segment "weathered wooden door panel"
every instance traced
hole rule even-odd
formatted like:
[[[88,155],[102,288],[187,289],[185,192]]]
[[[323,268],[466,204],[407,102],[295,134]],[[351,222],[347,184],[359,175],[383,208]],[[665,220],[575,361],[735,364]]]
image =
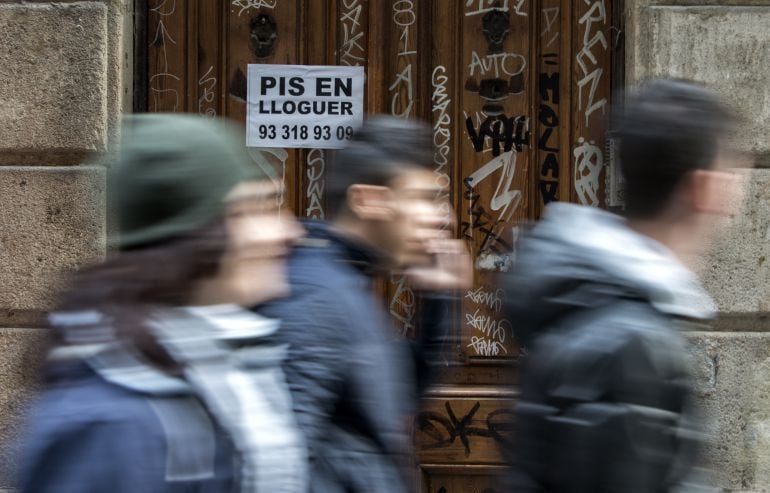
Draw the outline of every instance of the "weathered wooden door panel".
[[[418,455],[421,463],[440,464],[495,464],[503,462],[503,455],[499,447],[514,443],[511,434],[513,419],[511,399],[481,396],[459,397],[450,393],[442,396],[430,397],[424,400],[423,405],[415,420],[415,433]]]
[[[427,465],[422,467],[423,478],[422,491],[429,493],[501,493],[508,491],[501,488],[501,477],[505,472],[503,467],[468,466],[460,467],[454,467]]]
[[[257,2],[250,1],[233,2],[228,7],[226,2],[221,2],[226,8],[226,23],[224,35],[224,57],[228,84],[225,111],[228,117],[245,124],[246,118],[246,76],[248,63],[300,64],[307,63],[305,59],[303,7],[305,2],[301,0]],[[285,185],[283,203],[292,210],[299,209],[298,190],[300,167],[300,151],[295,149],[271,149],[263,154]],[[271,8],[254,8],[260,3]]]
[[[462,83],[458,116],[463,125],[462,129],[460,170],[461,180],[460,236],[468,241],[475,259],[477,273],[474,286],[463,298],[462,337],[462,353],[471,364],[497,362],[514,357],[517,353],[511,322],[501,316],[502,292],[494,287],[494,273],[510,268],[513,243],[518,225],[532,215],[529,206],[532,152],[531,130],[533,71],[530,66],[532,55],[530,1],[509,3],[507,10],[490,8],[491,2],[477,0],[464,3],[461,31],[463,35],[458,73]]]
[[[137,92],[146,96],[143,110],[198,113],[203,117],[224,116],[245,124],[247,65],[251,63],[364,65],[366,72],[365,100],[367,112],[427,120],[433,127],[435,180],[447,188],[436,200],[450,199],[447,227],[468,243],[476,265],[474,284],[454,307],[455,321],[449,361],[439,369],[441,385],[430,392],[414,422],[416,451],[421,467],[424,492],[493,492],[505,462],[499,444],[516,441],[511,434],[511,402],[515,396],[516,362],[520,349],[516,337],[516,322],[502,316],[503,291],[496,287],[495,277],[512,266],[518,233],[540,216],[546,203],[558,200],[604,207],[608,160],[605,145],[614,67],[612,52],[615,45],[612,0],[149,0],[137,3],[145,22],[145,73]],[[272,167],[287,189],[282,203],[301,217],[329,218],[325,197],[326,172],[334,152],[319,150],[273,149],[253,154],[260,165]],[[415,332],[416,298],[404,277],[396,274],[380,282],[379,290],[399,332],[411,337]]]
[[[146,109],[155,112],[165,112],[190,111],[187,104],[188,89],[191,85],[187,71],[187,57],[190,50],[188,44],[188,32],[197,30],[188,28],[188,4],[174,1],[149,2],[147,17],[148,26],[146,31],[148,43],[147,54],[147,96]]]

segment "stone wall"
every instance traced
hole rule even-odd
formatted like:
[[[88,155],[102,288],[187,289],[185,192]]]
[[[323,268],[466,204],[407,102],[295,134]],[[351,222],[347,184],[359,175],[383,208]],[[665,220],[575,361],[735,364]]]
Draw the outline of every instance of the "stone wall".
[[[709,418],[712,442],[707,455],[714,472],[714,485],[726,491],[770,491],[770,337],[768,280],[770,275],[770,88],[770,0],[626,0],[626,84],[632,86],[645,79],[655,77],[679,77],[697,80],[716,90],[743,120],[735,144],[752,155],[756,168],[742,171],[747,185],[742,212],[717,241],[710,256],[700,260],[704,281],[719,306],[720,315],[709,330],[692,334],[693,352],[698,369],[700,402]]]
[[[120,115],[130,103],[129,70],[131,37],[125,26],[130,25],[133,9],[130,0],[43,2],[0,1],[0,189],[0,261],[4,267],[0,287],[0,389],[0,490],[12,486],[13,446],[24,415],[24,405],[36,383],[36,367],[47,339],[43,313],[53,305],[53,295],[63,274],[105,255],[105,164],[117,133]]]

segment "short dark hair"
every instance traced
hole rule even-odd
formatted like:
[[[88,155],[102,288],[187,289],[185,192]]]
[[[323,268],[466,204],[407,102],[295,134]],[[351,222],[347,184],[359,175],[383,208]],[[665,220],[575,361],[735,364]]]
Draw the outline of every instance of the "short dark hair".
[[[733,119],[714,94],[705,88],[692,82],[677,80],[655,80],[646,84],[635,94],[628,99],[618,128],[620,165],[625,179],[626,215],[631,218],[648,219],[660,213],[669,203],[677,187],[685,176],[694,171],[713,168],[719,147],[732,127]]]
[[[338,151],[332,160],[327,179],[327,193],[329,208],[335,215],[346,209],[348,187],[357,184],[386,186],[403,171],[410,168],[429,168],[432,164],[433,151],[431,130],[429,126],[421,122],[385,116],[375,116],[367,119],[362,126],[354,134],[346,147]]]

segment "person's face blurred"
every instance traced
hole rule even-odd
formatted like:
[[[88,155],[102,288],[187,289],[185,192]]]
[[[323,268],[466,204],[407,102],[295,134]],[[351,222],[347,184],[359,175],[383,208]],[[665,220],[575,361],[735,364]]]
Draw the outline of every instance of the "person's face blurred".
[[[743,202],[744,176],[737,170],[750,166],[743,156],[729,151],[727,147],[721,146],[711,169],[694,171],[685,183],[680,196],[681,211],[688,211],[680,228],[683,233],[678,249],[682,257],[691,258],[690,263],[697,266],[697,258],[710,250],[713,241],[723,235],[732,218],[739,214]],[[706,266],[695,267],[701,269]]]
[[[234,188],[227,198],[226,221],[228,236],[228,246],[223,263],[241,304],[255,305],[261,302],[288,294],[288,281],[286,273],[286,258],[292,243],[302,234],[302,229],[289,210],[279,211],[278,198],[281,186],[270,180],[243,182]]]
[[[717,155],[713,169],[706,172],[708,176],[704,185],[704,200],[708,212],[721,216],[732,217],[739,213],[742,205],[744,186],[743,175],[739,174],[740,169],[750,168],[752,164],[750,159],[746,156],[733,151],[724,145],[722,145]]]
[[[692,181],[692,192],[694,208],[707,221],[711,223],[711,231],[715,230],[725,222],[722,218],[731,218],[739,213],[743,200],[743,176],[737,171],[742,168],[749,168],[751,163],[745,157],[731,151],[725,146],[721,146],[715,160],[714,165],[711,169],[698,171]]]
[[[426,169],[406,169],[390,183],[392,216],[383,229],[381,240],[395,263],[400,266],[421,266],[430,265],[433,261],[432,255],[428,253],[430,242],[440,238],[446,238],[451,234],[452,218],[446,192],[437,182],[434,172]]]

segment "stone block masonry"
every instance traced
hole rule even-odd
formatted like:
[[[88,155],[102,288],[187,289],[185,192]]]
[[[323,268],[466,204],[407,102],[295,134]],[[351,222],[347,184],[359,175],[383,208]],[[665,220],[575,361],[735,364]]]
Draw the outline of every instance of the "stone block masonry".
[[[757,169],[741,171],[746,184],[742,210],[715,242],[711,253],[695,261],[706,286],[716,301],[720,314],[709,330],[690,335],[698,384],[697,402],[704,412],[709,423],[710,441],[705,455],[713,474],[710,484],[725,492],[769,491],[770,441],[770,372],[770,318],[770,264],[770,169],[770,126],[770,20],[770,0],[625,0],[626,84],[631,87],[646,79],[660,77],[693,79],[715,90],[731,107],[740,119],[740,130],[731,142],[752,157]]]
[[[131,103],[131,54],[132,0],[68,1],[57,2],[0,0],[0,260],[4,266],[0,275],[0,492],[12,490],[16,453],[13,448],[21,430],[26,403],[38,384],[38,365],[45,352],[48,329],[43,328],[45,313],[55,305],[56,293],[65,275],[104,256],[106,239],[106,170],[124,108]]]
[[[0,216],[2,223],[0,230],[0,262],[3,266],[3,281],[0,285],[0,310],[22,312],[42,311],[52,308],[60,278],[80,266],[100,259],[105,251],[106,231],[104,217],[105,205],[105,171],[103,167],[90,166],[68,167],[0,167]],[[4,316],[0,312],[0,322]]]
[[[107,8],[103,2],[76,2],[63,4],[53,3],[32,4],[0,3],[0,137],[0,164],[79,164],[88,153],[106,150],[107,140],[108,47]]]

